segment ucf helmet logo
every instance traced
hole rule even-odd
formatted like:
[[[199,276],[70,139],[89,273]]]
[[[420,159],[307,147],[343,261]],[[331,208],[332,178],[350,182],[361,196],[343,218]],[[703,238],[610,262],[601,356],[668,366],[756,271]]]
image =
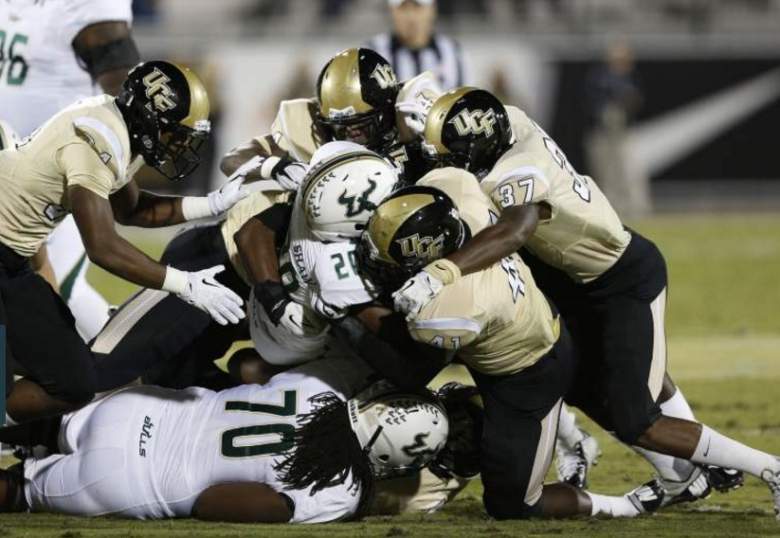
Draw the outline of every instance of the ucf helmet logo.
[[[152,72],[145,76],[142,80],[146,89],[145,93],[147,97],[151,99],[156,109],[161,112],[165,112],[174,109],[176,106],[175,94],[168,84],[171,79],[156,67]]]
[[[440,258],[443,250],[445,237],[444,234],[434,237],[427,236],[421,237],[419,233],[395,241],[400,245],[403,258],[413,258],[425,260],[432,260]]]
[[[370,212],[376,209],[376,205],[368,199],[369,197],[375,190],[378,184],[374,181],[370,179],[368,181],[369,185],[366,190],[359,195],[347,196],[347,189],[338,197],[338,203],[346,207],[346,217],[350,218],[358,215],[366,211]]]
[[[455,128],[460,136],[465,136],[471,134],[478,135],[483,134],[487,137],[492,136],[495,132],[494,127],[496,123],[495,111],[491,108],[486,111],[483,111],[478,109],[471,111],[465,108],[449,121]]]
[[[391,66],[387,64],[377,64],[370,76],[370,78],[374,79],[382,89],[387,89],[396,85],[397,85],[397,81],[396,76]]]

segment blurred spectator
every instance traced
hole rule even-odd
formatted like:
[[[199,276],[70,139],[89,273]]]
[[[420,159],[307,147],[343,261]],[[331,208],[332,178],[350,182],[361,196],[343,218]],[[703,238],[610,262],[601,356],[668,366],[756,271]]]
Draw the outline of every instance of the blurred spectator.
[[[393,66],[399,79],[403,81],[429,70],[436,74],[444,91],[464,84],[466,79],[460,45],[450,37],[435,33],[434,27],[437,14],[436,0],[388,0],[393,24],[393,31],[375,36],[367,43],[368,47],[375,50],[389,61]]]
[[[132,0],[132,7],[134,18],[139,19],[154,19],[157,15],[157,0]]]
[[[588,129],[585,142],[589,171],[620,214],[626,217],[642,216],[651,210],[649,177],[630,161],[627,148],[628,128],[642,105],[643,99],[634,69],[633,51],[626,42],[616,42],[608,47],[605,62],[590,73],[586,82]]]
[[[321,0],[320,9],[320,16],[324,19],[334,19],[343,15],[345,9],[353,3],[353,0]]]

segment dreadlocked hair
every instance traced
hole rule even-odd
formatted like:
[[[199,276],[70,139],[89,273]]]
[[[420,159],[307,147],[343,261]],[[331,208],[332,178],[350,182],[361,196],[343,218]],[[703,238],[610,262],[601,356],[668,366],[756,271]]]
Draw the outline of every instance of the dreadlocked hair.
[[[305,489],[312,485],[311,495],[332,486],[344,484],[351,475],[350,492],[360,491],[360,499],[356,515],[358,517],[365,513],[374,490],[374,478],[371,466],[367,456],[361,447],[349,424],[346,402],[332,392],[324,392],[310,398],[313,408],[312,412],[299,415],[299,426],[292,435],[293,449],[285,458],[274,467],[282,482],[293,489]]]

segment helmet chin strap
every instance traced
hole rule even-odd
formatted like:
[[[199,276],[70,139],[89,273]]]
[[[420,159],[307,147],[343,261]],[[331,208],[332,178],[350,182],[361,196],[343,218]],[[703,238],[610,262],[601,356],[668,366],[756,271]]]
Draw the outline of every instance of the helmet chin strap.
[[[383,430],[383,426],[379,425],[366,444],[363,449],[367,454],[371,449],[377,440],[379,436]]]

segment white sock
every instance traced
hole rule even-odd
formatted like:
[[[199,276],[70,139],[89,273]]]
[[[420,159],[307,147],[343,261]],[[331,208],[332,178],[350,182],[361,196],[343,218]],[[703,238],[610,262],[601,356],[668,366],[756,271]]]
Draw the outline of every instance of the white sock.
[[[661,478],[668,481],[681,482],[689,479],[694,470],[695,466],[690,461],[655,452],[635,446],[631,447],[643,457],[654,467]]]
[[[596,494],[586,491],[586,495],[588,495],[592,502],[591,516],[602,514],[612,517],[627,517],[631,518],[640,515],[639,510],[624,496],[609,496]]]
[[[648,450],[634,446],[634,450],[646,459],[656,470],[658,474],[662,479],[670,481],[681,482],[689,479],[694,469],[694,465],[688,461]],[[672,397],[659,405],[664,415],[692,421],[696,421],[693,413],[689,405],[681,391],[678,387]]]
[[[697,446],[691,459],[695,463],[711,465],[726,468],[733,468],[750,474],[759,478],[766,479],[765,472],[773,474],[780,472],[780,460],[771,455],[747,446],[723,435],[705,425],[702,425],[702,432]]]
[[[660,407],[664,415],[696,422],[693,412],[678,386],[674,395],[668,400],[660,404]]]
[[[568,448],[572,449],[576,444],[584,439],[584,436],[576,424],[576,416],[566,405],[562,405],[559,420],[557,437],[567,449]]]

